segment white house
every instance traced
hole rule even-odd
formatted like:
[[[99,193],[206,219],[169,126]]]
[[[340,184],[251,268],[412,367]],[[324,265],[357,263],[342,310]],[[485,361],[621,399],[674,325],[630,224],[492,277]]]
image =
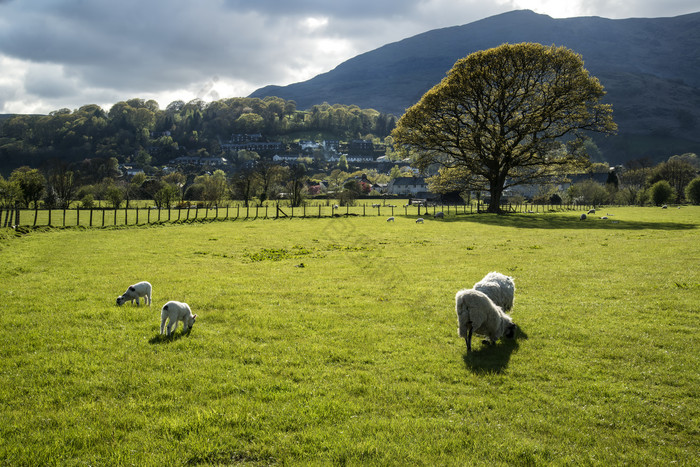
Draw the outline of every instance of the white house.
[[[419,195],[423,196],[428,192],[428,188],[424,178],[422,177],[397,177],[389,182],[387,186],[387,193],[392,194],[415,197]]]

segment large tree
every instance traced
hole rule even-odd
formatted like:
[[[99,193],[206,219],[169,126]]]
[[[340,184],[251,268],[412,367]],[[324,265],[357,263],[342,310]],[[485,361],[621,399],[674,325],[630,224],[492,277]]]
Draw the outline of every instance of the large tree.
[[[601,84],[584,69],[582,57],[567,48],[526,43],[512,45],[508,43],[492,49],[474,53],[456,62],[445,78],[427,93],[401,117],[392,135],[398,147],[411,152],[416,166],[424,170],[436,164],[442,169],[437,176],[445,176],[456,169],[473,189],[487,188],[491,195],[488,212],[500,212],[500,200],[504,190],[514,185],[538,183],[573,165],[587,161],[583,146],[588,131],[610,133],[616,130],[611,106],[599,102],[605,93]]]

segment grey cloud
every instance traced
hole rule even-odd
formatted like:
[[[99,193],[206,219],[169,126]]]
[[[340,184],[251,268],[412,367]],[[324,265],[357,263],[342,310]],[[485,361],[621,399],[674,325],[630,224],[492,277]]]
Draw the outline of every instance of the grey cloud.
[[[434,28],[463,24],[512,9],[514,4],[504,0],[364,0],[346,1],[310,0],[281,1],[277,0],[201,0],[194,2],[187,0],[118,0],[34,0],[30,2],[0,0],[0,55],[10,56],[32,64],[61,65],[59,75],[29,76],[22,85],[27,95],[48,99],[73,98],[85,89],[92,94],[81,94],[86,101],[62,105],[77,107],[101,96],[121,95],[121,99],[174,90],[198,88],[218,77],[222,81],[247,82],[251,90],[269,84],[287,84],[293,80],[308,79],[303,73],[327,71],[355,55]],[[599,0],[594,14],[605,16],[605,11],[618,12],[630,7],[628,2],[604,2]],[[691,8],[688,0],[662,3],[665,11]],[[327,18],[327,25],[314,29],[304,25],[304,18]],[[635,3],[649,12],[658,2],[639,0]],[[343,42],[342,52],[332,52],[327,44],[333,41]],[[669,16],[657,11],[656,16]]]

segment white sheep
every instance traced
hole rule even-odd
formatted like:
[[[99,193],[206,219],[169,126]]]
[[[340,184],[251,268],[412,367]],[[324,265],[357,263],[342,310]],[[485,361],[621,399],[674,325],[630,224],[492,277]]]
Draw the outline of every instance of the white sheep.
[[[388,217],[387,220],[387,222],[394,222],[395,220],[396,219],[392,216],[393,217]]]
[[[444,212],[436,212],[438,213],[434,214],[434,218],[444,218]]]
[[[507,312],[512,309],[514,301],[515,285],[512,277],[494,271],[489,273],[482,279],[474,285],[474,289],[484,293],[497,305]]]
[[[169,301],[162,307],[161,314],[161,319],[160,334],[163,334],[165,327],[166,321],[168,322],[167,329],[167,336],[170,336],[176,329],[179,321],[183,321],[183,333],[189,332],[195,322],[197,315],[192,313],[188,304],[186,303],[175,301]]]
[[[595,209],[592,209],[588,211],[588,214],[595,214],[596,210],[595,212]]]
[[[492,344],[502,337],[514,338],[516,326],[510,317],[485,294],[477,290],[467,289],[458,291],[455,297],[455,307],[458,320],[458,335],[466,340],[467,352],[471,351],[471,338],[473,332],[487,337]]]
[[[424,218],[417,218],[416,221],[416,223],[424,223]]]
[[[116,299],[117,306],[120,306],[127,301],[136,302],[136,306],[140,306],[140,297],[145,297],[144,302],[151,306],[152,292],[152,287],[150,283],[146,281],[143,281],[133,285],[130,285],[124,293]]]

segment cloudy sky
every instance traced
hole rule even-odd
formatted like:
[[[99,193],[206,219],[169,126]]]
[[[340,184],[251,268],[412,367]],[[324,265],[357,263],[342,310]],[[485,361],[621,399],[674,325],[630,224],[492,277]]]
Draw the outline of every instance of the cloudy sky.
[[[227,97],[246,96],[258,88],[270,84],[284,85],[312,78],[363,52],[433,29],[464,24],[516,9],[528,9],[557,18],[579,16],[600,16],[608,18],[667,17],[700,11],[696,0],[416,0],[17,0],[0,0],[0,113],[44,113],[63,108],[75,109],[86,104],[97,104],[107,110],[116,102],[136,97],[156,100],[163,109],[172,101],[198,98],[209,101]]]

